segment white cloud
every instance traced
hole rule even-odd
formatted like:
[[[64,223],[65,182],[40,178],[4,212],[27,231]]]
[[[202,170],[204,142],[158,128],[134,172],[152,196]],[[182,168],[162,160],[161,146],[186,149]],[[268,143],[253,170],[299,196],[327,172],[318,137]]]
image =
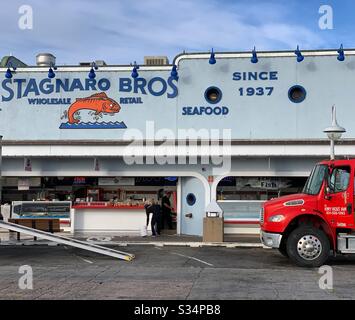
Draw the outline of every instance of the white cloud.
[[[238,51],[251,50],[254,45],[259,49],[267,50],[284,49],[292,49],[298,44],[303,48],[314,48],[324,45],[323,41],[319,35],[302,26],[292,24],[287,22],[288,7],[277,4],[265,4],[261,0],[251,4],[243,1],[236,4],[232,1],[198,0],[157,0],[135,1],[122,0],[90,1],[81,0],[77,1],[64,0],[54,2],[45,0],[27,1],[30,5],[33,1],[34,17],[34,31],[22,31],[16,28],[18,16],[16,5],[20,6],[23,1],[16,0],[11,5],[11,14],[3,10],[0,16],[2,49],[13,53],[26,62],[33,63],[35,54],[41,51],[51,51],[56,55],[58,64],[76,64],[80,61],[91,61],[95,59],[103,59],[110,63],[127,64],[132,61],[142,62],[143,56],[152,54],[167,55],[172,58],[183,50],[190,51],[208,51],[212,46],[217,50]]]

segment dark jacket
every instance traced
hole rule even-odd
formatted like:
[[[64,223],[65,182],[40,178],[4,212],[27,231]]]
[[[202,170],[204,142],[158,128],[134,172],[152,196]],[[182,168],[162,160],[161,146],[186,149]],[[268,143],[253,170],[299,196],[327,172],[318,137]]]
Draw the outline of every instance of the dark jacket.
[[[145,206],[146,210],[147,213],[151,213],[156,217],[160,215],[161,213],[161,209],[160,205],[156,204],[155,205]]]
[[[165,214],[171,214],[171,209],[166,207],[165,204],[167,204],[170,208],[171,204],[169,198],[170,197],[164,196],[162,199],[162,212]]]

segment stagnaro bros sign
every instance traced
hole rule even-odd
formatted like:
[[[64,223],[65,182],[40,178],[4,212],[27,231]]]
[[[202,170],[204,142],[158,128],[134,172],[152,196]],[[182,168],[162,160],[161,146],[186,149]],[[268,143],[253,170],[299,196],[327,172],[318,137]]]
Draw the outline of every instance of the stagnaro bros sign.
[[[173,99],[178,95],[177,80],[171,77],[167,79],[160,77],[155,77],[148,79],[140,77],[135,79],[126,77],[118,79],[118,92],[127,94],[128,93],[138,94],[141,96],[123,97],[115,100],[106,93],[111,89],[114,84],[107,78],[96,79],[66,78],[60,78],[52,79],[46,78],[39,80],[35,78],[24,78],[4,79],[1,84],[1,101],[4,103],[9,102],[15,99],[27,99],[28,105],[68,105],[68,107],[63,113],[61,118],[63,121],[60,125],[60,129],[92,129],[127,128],[124,122],[101,121],[107,116],[113,115],[121,111],[121,104],[142,104],[144,95],[161,96],[165,96],[169,99]],[[65,97],[65,92],[84,92],[88,92],[87,96],[73,99],[72,95]],[[92,121],[82,122],[81,111],[85,110],[92,117]]]

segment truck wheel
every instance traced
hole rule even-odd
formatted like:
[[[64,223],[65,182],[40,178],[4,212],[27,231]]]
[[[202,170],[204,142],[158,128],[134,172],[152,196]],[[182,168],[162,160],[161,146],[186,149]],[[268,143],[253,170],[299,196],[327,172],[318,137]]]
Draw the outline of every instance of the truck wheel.
[[[287,251],[286,245],[286,241],[282,241],[279,248],[278,249],[278,250],[283,256],[288,258],[289,257]]]
[[[330,245],[329,240],[325,233],[319,229],[308,226],[301,226],[293,231],[289,236],[286,245],[287,253],[290,259],[298,265],[304,267],[318,267],[324,264],[327,259],[328,259],[330,250]]]

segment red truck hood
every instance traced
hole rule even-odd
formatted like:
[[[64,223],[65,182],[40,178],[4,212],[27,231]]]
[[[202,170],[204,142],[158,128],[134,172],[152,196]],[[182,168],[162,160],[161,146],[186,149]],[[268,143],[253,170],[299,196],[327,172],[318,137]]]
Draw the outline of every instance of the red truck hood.
[[[281,202],[282,204],[285,202],[293,200],[304,199],[305,201],[305,198],[310,197],[309,195],[302,193],[297,193],[299,194],[295,194],[283,196],[276,198],[274,198],[265,202],[265,204],[275,204]]]
[[[301,206],[305,206],[310,205],[310,202],[312,202],[316,201],[316,196],[303,193],[297,193],[299,194],[295,194],[284,196],[280,196],[282,197],[272,199],[264,203],[264,208],[269,210],[268,211],[268,212],[277,210],[278,209],[282,207],[284,208],[284,203],[289,201],[296,200],[303,200],[304,202],[305,203]],[[313,202],[311,206],[314,206]]]
[[[302,211],[311,210],[317,208],[317,196],[313,195],[309,195],[304,193],[295,194],[284,196],[267,201],[264,204],[264,214],[263,219],[261,223],[261,228],[265,231],[278,233],[282,233],[294,215]],[[285,216],[285,220],[281,223],[275,223],[269,221],[269,217],[277,214],[281,214]],[[295,200],[304,200],[299,203],[291,203],[286,206],[284,203]]]

